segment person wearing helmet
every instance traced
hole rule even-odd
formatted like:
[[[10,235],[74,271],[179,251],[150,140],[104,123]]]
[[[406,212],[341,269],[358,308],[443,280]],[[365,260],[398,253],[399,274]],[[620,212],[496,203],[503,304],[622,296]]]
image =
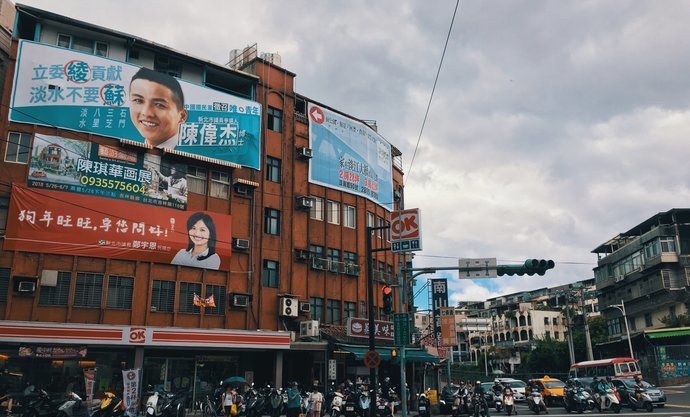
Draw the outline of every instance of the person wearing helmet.
[[[643,386],[643,380],[641,375],[637,375],[636,377],[635,375],[635,385],[640,388],[644,387]]]
[[[477,380],[474,386],[473,397],[473,401],[480,401],[480,406],[484,411],[484,415],[488,415],[488,404],[486,400],[485,391],[481,385],[481,381]]]
[[[501,396],[503,392],[503,387],[499,380],[497,379],[494,380],[494,384],[492,387],[492,391],[494,392],[495,396]]]

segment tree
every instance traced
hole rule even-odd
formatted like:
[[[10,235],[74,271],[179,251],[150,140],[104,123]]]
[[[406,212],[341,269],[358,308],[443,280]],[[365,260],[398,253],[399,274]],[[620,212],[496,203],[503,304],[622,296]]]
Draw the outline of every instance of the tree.
[[[570,363],[567,343],[548,338],[544,340],[536,340],[536,347],[528,353],[525,362],[525,369],[528,373],[541,374],[568,373]]]
[[[681,315],[665,316],[660,320],[662,324],[666,327],[672,328],[675,327],[681,327],[690,326],[690,317],[686,314],[679,314]]]

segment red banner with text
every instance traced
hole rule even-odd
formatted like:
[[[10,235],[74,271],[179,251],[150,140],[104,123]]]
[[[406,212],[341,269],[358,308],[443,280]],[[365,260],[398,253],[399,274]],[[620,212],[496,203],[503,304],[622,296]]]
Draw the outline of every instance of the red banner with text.
[[[13,184],[3,249],[59,254],[146,261],[212,269],[229,270],[231,251],[231,216],[203,211],[182,211],[99,197],[55,191],[30,189],[22,185]]]

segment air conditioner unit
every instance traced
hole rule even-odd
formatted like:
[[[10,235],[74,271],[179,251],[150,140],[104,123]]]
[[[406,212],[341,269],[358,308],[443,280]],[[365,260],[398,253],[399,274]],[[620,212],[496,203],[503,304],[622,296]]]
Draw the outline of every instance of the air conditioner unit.
[[[250,241],[247,239],[245,239],[233,238],[233,246],[235,249],[242,250],[246,250],[250,248]]]
[[[302,313],[310,313],[310,303],[308,302],[299,302],[299,312]]]
[[[319,337],[319,322],[316,320],[309,320],[300,322],[300,337]]]
[[[234,307],[248,307],[248,305],[250,301],[250,296],[245,294],[232,294],[231,301],[231,305]]]
[[[310,255],[308,250],[300,249],[296,249],[295,252],[295,256],[296,260],[301,261],[306,261],[309,259],[309,255]]]
[[[618,275],[620,276],[616,276],[614,281],[616,282],[620,282],[623,281],[625,277],[622,275]]]
[[[298,158],[299,157],[303,159],[307,159],[312,158],[313,154],[313,152],[311,148],[306,147],[302,147],[297,149]]]
[[[36,283],[32,281],[20,281],[18,285],[18,287],[17,292],[27,294],[34,293],[36,289]]]
[[[297,197],[296,202],[296,204],[297,208],[302,209],[311,209],[314,205],[314,201],[315,200],[310,197],[306,196],[300,196],[302,197]]]
[[[298,313],[299,303],[297,298],[287,297],[280,298],[279,311],[279,316],[293,317],[297,317]]]

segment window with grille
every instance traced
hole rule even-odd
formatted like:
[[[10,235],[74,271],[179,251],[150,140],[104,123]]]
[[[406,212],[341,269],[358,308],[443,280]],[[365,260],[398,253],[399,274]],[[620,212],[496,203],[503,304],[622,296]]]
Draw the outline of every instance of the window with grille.
[[[201,283],[193,283],[181,282],[179,289],[179,313],[187,313],[200,314],[200,307],[194,305],[194,294],[201,296]]]
[[[264,260],[263,271],[263,286],[268,287],[274,288],[278,288],[279,284],[279,264],[277,261],[269,260]]]
[[[367,305],[365,301],[360,301],[359,306],[360,313],[359,317],[366,318],[368,317],[368,310]]]
[[[174,312],[175,282],[173,281],[154,280],[152,286],[151,307],[152,311],[165,312]]]
[[[355,302],[344,301],[344,317],[347,318],[353,318],[357,316],[357,306]]]
[[[229,198],[230,182],[228,173],[217,171],[211,171],[211,183],[210,196],[213,197],[227,199]]]
[[[31,150],[31,143],[32,135],[28,133],[14,132],[10,132],[9,131],[5,157],[5,161],[16,163],[28,163]]]
[[[340,224],[340,203],[328,200],[327,203],[327,219],[328,223],[335,224]]]
[[[6,304],[8,295],[11,270],[10,268],[0,268],[0,304]]]
[[[133,288],[134,278],[130,277],[116,276],[111,275],[108,279],[108,284],[106,300],[106,306],[109,308],[130,310],[132,305]]]
[[[65,34],[58,34],[57,41],[57,46],[104,57],[108,57],[108,44],[104,42],[96,41],[92,39],[78,37]]]
[[[310,297],[310,316],[312,320],[317,320],[321,322],[323,321],[324,311],[324,299],[317,297]]]
[[[265,233],[273,235],[280,235],[280,211],[275,209],[269,208],[265,208]]]
[[[55,287],[45,286],[40,286],[39,301],[39,305],[44,305],[67,306],[68,304],[71,279],[71,272],[58,272],[57,282]]]
[[[195,166],[188,166],[187,177],[187,182],[188,192],[192,192],[198,194],[206,195],[207,173],[207,169]]]
[[[0,231],[4,231],[6,229],[7,219],[9,207],[9,198],[5,197],[0,197]]]
[[[267,129],[277,132],[282,132],[282,117],[283,113],[280,109],[274,108],[269,106],[267,110]]]
[[[354,228],[356,227],[356,208],[353,206],[345,205],[344,212],[344,216],[343,223],[345,227]]]
[[[281,160],[271,157],[266,157],[266,180],[269,181],[279,183],[281,182]]]
[[[335,300],[329,299],[327,302],[327,313],[326,322],[332,324],[341,324],[341,303],[339,300]]]
[[[203,313],[210,315],[223,315],[225,310],[226,297],[226,293],[225,286],[213,285],[206,285],[206,297],[213,295],[216,307],[206,307]]]
[[[73,306],[77,307],[85,307],[98,308],[101,306],[101,302],[103,286],[103,274],[87,273],[77,273]]]
[[[323,221],[323,199],[319,197],[311,196],[313,200],[313,206],[310,210],[310,218],[313,219]]]

